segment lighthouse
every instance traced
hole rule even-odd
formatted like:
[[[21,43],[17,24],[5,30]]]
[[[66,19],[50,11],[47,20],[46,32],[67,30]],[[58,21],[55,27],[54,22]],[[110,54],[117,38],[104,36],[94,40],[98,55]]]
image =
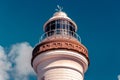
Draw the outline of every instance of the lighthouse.
[[[87,48],[81,43],[81,39],[77,33],[77,26],[75,22],[69,17],[68,18],[67,14],[60,9],[59,10],[55,12],[51,18],[47,21],[46,22],[43,27],[44,32],[42,36],[41,37],[41,41],[37,44],[33,50],[31,64],[34,70],[37,74],[37,76],[38,80],[84,80],[84,74],[88,68],[89,63],[88,52]]]

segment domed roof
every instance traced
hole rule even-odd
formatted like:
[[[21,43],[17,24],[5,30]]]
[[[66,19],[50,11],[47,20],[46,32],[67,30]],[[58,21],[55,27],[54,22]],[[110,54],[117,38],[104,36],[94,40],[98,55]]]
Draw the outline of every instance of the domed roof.
[[[71,21],[73,20],[69,18],[66,13],[62,11],[57,11],[59,12],[56,12],[52,15],[54,16],[50,18],[44,25],[44,30],[46,26],[46,25],[50,22],[54,20],[61,19],[67,20],[73,24],[75,27],[77,31],[77,26],[74,21]]]
[[[62,16],[67,17],[67,14],[64,12],[60,11],[55,13],[54,12],[54,16]]]
[[[67,15],[65,12],[59,11],[60,12],[55,12],[53,16],[53,18],[52,16],[49,20],[56,18],[65,18],[71,20]]]

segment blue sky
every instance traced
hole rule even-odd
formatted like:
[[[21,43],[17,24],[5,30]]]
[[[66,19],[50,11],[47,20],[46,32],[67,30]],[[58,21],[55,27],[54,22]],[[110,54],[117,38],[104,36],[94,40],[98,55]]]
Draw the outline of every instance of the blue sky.
[[[18,72],[20,73],[16,76],[18,76],[22,74],[18,71],[21,70],[25,70],[23,69],[18,69],[18,66],[14,66],[17,65],[21,65],[16,62],[21,62],[21,59],[17,56],[14,55],[25,55],[21,53],[24,52],[24,49],[28,51],[27,53],[29,53],[28,49],[32,50],[35,44],[36,45],[39,41],[40,37],[43,33],[43,26],[46,21],[54,14],[56,7],[58,4],[64,8],[63,11],[65,11],[71,19],[75,21],[78,27],[78,31],[77,33],[81,36],[82,42],[88,49],[89,53],[90,63],[88,70],[85,74],[85,80],[118,80],[118,75],[120,75],[120,4],[119,6],[120,2],[119,0],[0,0],[0,44],[1,48],[0,48],[2,56],[1,55],[0,60],[3,59],[4,63],[4,65],[9,64],[8,67],[3,70],[4,73],[5,71],[8,77],[9,75],[9,78],[5,78],[2,80],[17,80],[15,76],[13,76],[13,75],[12,71],[17,73]],[[30,71],[27,72],[23,72],[22,76],[26,77],[28,77],[23,80],[27,80],[27,78],[30,80],[36,80],[36,76]],[[20,48],[22,47],[26,47],[27,45],[27,48]],[[22,50],[18,52],[17,51],[17,50]],[[0,71],[0,76],[2,73],[2,71],[1,73]]]

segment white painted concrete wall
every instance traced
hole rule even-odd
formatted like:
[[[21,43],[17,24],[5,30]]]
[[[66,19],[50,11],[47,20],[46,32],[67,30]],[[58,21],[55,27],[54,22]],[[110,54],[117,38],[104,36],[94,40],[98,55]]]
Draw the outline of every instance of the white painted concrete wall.
[[[79,53],[66,50],[52,50],[54,51],[45,52],[39,55],[34,59],[33,63],[33,67],[36,72],[37,72],[38,76],[38,80],[42,80],[44,76],[44,80],[83,80],[84,76],[84,72],[87,70],[88,64],[87,60],[84,56]]]

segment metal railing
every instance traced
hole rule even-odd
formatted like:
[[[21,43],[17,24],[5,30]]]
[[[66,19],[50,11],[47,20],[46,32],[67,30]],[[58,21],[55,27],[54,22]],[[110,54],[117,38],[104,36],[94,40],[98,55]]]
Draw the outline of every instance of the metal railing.
[[[51,39],[51,37],[59,37],[67,39],[74,39],[72,38],[76,39],[81,42],[81,40],[80,36],[76,33],[75,32],[64,29],[54,29],[56,30],[52,30],[47,32],[43,34],[42,35],[40,38],[40,42],[44,40],[45,39]]]

